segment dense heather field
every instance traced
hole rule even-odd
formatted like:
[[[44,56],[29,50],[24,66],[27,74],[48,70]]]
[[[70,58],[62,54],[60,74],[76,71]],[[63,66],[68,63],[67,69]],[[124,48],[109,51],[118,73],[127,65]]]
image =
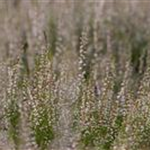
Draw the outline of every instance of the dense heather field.
[[[150,2],[146,0],[139,2],[136,0],[98,0],[94,2],[83,0],[79,1],[63,0],[0,0],[0,150],[150,150],[150,46]]]

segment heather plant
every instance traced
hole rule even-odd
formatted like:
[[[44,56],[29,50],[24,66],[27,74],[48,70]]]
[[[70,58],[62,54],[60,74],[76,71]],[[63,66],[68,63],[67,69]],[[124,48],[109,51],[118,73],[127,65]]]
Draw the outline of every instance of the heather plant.
[[[83,109],[84,110],[86,110],[87,109],[90,114],[89,117],[90,117],[90,121],[86,121],[87,123],[87,125],[83,125],[81,127],[81,140],[85,146],[96,147],[100,149],[110,149],[111,145],[113,142],[115,134],[115,127],[113,128],[112,124],[111,126],[111,121],[113,113],[111,113],[113,107],[112,101],[113,97],[113,84],[114,80],[111,79],[113,79],[110,72],[106,71],[109,74],[107,74],[105,79],[104,80],[101,91],[102,93],[99,98],[99,102],[98,100],[96,103],[94,95],[95,94],[93,90],[92,94],[93,92],[92,97],[90,95],[89,99],[85,98],[87,99],[83,101],[88,101],[88,103],[94,103],[93,110],[92,108],[92,104],[91,107]],[[120,126],[120,119],[122,119],[118,117],[116,121],[116,126]],[[85,119],[88,115],[86,114],[83,118]],[[88,90],[86,92],[88,95]],[[94,90],[94,86],[92,89]]]
[[[150,27],[149,16],[149,2],[145,2],[117,1],[113,0],[108,2],[103,0],[98,2],[80,1],[82,2],[56,1],[47,0],[44,3],[39,0],[31,1],[20,0],[6,1],[0,2],[0,30],[1,34],[0,39],[0,139],[0,149],[11,150],[89,150],[149,150],[150,144],[150,139],[149,102],[150,96],[149,92],[150,88],[149,84],[150,66],[149,60],[150,56],[149,43]]]
[[[8,67],[9,83],[8,81],[9,86],[8,84],[8,89],[6,95],[7,93],[7,101],[5,105],[5,116],[7,120],[8,126],[8,133],[11,140],[12,140],[15,147],[15,149],[19,149],[19,131],[20,117],[19,104],[18,106],[19,102],[18,95],[19,93],[17,92],[18,88],[17,90],[18,79],[17,70],[18,68],[15,66],[11,67],[13,68],[9,67]]]
[[[10,66],[8,69],[10,78],[9,85],[7,89],[7,99],[5,111],[6,116],[8,124],[8,130],[10,137],[14,143],[16,149],[19,149],[19,144],[27,144],[27,147],[31,142],[31,147],[35,142],[40,149],[45,149],[48,145],[48,144],[54,137],[53,129],[53,125],[55,117],[53,100],[52,96],[52,92],[53,86],[51,74],[47,73],[52,71],[50,69],[51,65],[46,52],[46,58],[44,54],[40,55],[36,63],[35,68],[32,74],[33,78],[28,76],[27,72],[22,73],[22,68],[20,67],[16,70],[18,63],[12,70]],[[25,67],[21,62],[20,66]],[[26,138],[30,139],[22,139],[21,137]],[[29,131],[31,133],[25,133]],[[32,141],[33,138],[36,141]],[[38,78],[40,74],[40,78]]]
[[[39,56],[39,60],[36,60],[36,62],[35,69],[33,73],[33,77],[31,80],[31,94],[33,103],[31,105],[31,113],[30,115],[31,125],[32,123],[31,127],[33,131],[35,138],[35,140],[37,144],[40,148],[44,150],[48,145],[54,137],[54,134],[53,125],[55,121],[55,112],[53,94],[53,80],[52,73],[51,62],[49,61],[47,51],[46,53]]]

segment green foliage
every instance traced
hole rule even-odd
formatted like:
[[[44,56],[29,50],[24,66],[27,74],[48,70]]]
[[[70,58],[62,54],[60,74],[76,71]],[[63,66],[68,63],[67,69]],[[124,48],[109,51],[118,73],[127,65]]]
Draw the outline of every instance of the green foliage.
[[[54,138],[54,133],[53,128],[51,124],[51,120],[49,118],[49,113],[50,113],[46,108],[46,106],[43,106],[39,109],[38,107],[38,112],[36,114],[32,114],[31,118],[32,122],[32,129],[34,133],[35,139],[36,142],[40,149],[43,150],[47,149],[48,146]],[[36,115],[38,116],[35,116]]]
[[[144,126],[142,130],[138,133],[139,139],[140,137],[139,144],[138,142],[139,147],[143,147],[141,146],[146,147],[150,147],[150,124],[148,124]]]
[[[52,59],[56,52],[56,48],[57,36],[58,32],[57,34],[57,22],[55,17],[53,16],[55,15],[52,15],[49,20],[48,29],[48,40],[50,40],[46,42],[50,43],[50,47],[47,49],[49,49],[48,52],[48,56],[50,60]]]
[[[94,112],[94,117],[97,122],[94,124],[85,128],[85,129],[81,131],[81,142],[83,145],[83,147],[96,147],[101,150],[111,150],[112,147],[114,142],[118,135],[121,130],[123,130],[122,125],[123,121],[123,117],[119,115],[120,116],[117,116],[115,120],[114,125],[104,124],[105,125],[100,125],[98,122],[99,118],[97,112]]]
[[[141,115],[135,115],[133,121],[132,127],[134,132],[133,133],[133,134],[135,138],[135,140],[131,147],[131,148],[135,150],[138,149],[146,149],[150,147],[150,125],[149,121],[146,121],[144,117]]]
[[[122,115],[118,115],[115,120],[115,126],[117,129],[121,128],[123,121],[123,116]]]
[[[89,127],[81,132],[82,135],[81,140],[81,141],[85,146],[86,148],[86,146],[95,147],[95,146],[100,148],[101,149],[105,150],[109,150],[111,147],[113,140],[114,137],[110,135],[111,132],[108,126],[104,126],[98,125],[100,126],[93,127]]]
[[[8,132],[10,139],[14,142],[15,148],[17,150],[19,149],[20,138],[19,133],[19,129],[20,117],[20,113],[18,108],[18,104],[14,101],[11,101],[9,105],[8,106],[7,110],[6,111],[6,117],[8,120],[9,125]]]

